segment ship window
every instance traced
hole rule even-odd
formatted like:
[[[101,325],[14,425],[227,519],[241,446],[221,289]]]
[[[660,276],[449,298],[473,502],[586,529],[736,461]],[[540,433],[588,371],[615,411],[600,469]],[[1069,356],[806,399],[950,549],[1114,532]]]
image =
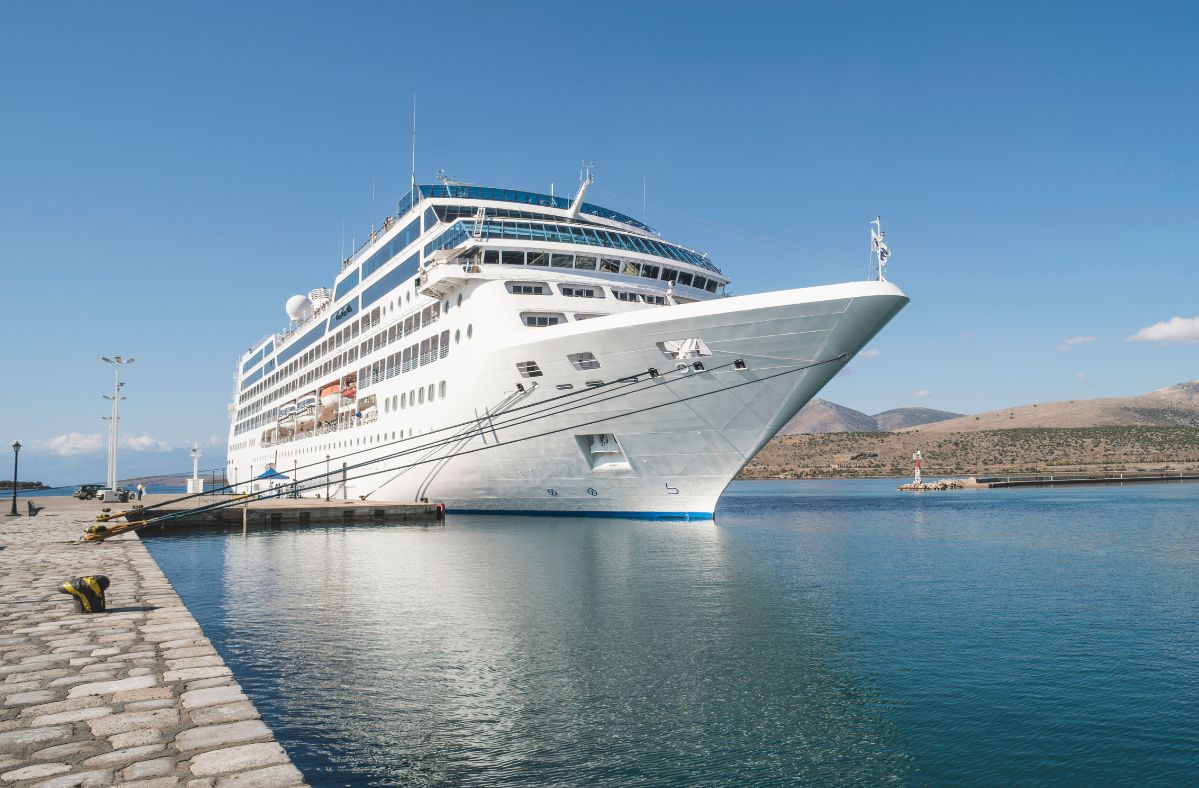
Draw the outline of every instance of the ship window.
[[[674,269],[663,267],[660,277],[662,281],[670,281],[672,282],[677,281],[678,276],[678,272]]]
[[[706,277],[698,276],[698,275],[693,278],[692,286],[698,289],[706,289],[707,281]]]
[[[679,271],[678,274],[678,279],[676,280],[679,285],[692,286],[692,273]]]
[[[707,291],[713,293],[717,292],[718,282],[713,279],[707,279],[706,289]]]
[[[629,302],[636,302],[641,300],[640,296],[636,293],[618,290],[613,290],[613,294],[617,300]]]
[[[507,282],[508,291],[513,294],[538,295],[548,295],[549,291],[548,287],[545,283],[533,282]]]
[[[446,383],[444,380],[439,383],[438,392],[439,398],[445,399],[446,393]]]
[[[569,254],[551,254],[551,265],[554,267],[569,268],[573,267],[573,255]]]
[[[575,268],[585,270],[596,270],[597,258],[593,256],[580,256],[575,257]]]
[[[529,252],[527,255],[527,265],[536,266],[548,266],[548,254],[543,252]]]
[[[538,365],[535,361],[525,361],[516,363],[517,372],[524,378],[530,378],[542,376],[543,374]]]
[[[521,313],[522,320],[525,325],[531,327],[546,327],[555,325],[565,322],[565,316],[557,313]]]
[[[473,334],[473,324],[468,324],[467,329],[467,337],[468,339],[472,338]]]
[[[454,341],[457,345],[460,341],[460,334],[461,334],[460,330],[455,330],[454,337]]]
[[[428,399],[431,403],[434,399],[435,388],[434,384],[428,384]]]
[[[407,393],[403,393],[400,397],[400,408],[406,410],[408,397]]]
[[[502,251],[502,263],[506,265],[524,265],[524,253],[520,251]]]
[[[619,273],[621,269],[621,261],[613,258],[602,258],[600,264],[600,271],[604,272]]]
[[[423,387],[417,391],[419,391],[418,397],[419,403],[423,404],[425,400],[425,390]]]
[[[623,263],[623,268],[622,273],[631,276],[638,276],[639,272],[639,264],[633,261],[625,260]]]
[[[600,368],[600,364],[592,352],[583,352],[582,353],[568,354],[567,358],[576,369],[581,371]]]
[[[594,298],[604,298],[602,289],[590,287],[584,287],[569,285],[561,285],[560,290],[563,296],[571,297]]]
[[[500,262],[498,250],[484,250],[483,257],[483,264],[497,264]]]

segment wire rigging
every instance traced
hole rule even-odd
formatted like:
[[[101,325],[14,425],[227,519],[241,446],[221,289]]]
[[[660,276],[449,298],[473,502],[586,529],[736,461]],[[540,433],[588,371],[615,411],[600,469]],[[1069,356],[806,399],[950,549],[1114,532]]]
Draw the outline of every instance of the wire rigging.
[[[570,425],[457,452],[451,458],[463,456],[519,443],[626,417],[688,402],[715,394],[726,392],[798,372],[847,359],[849,353],[842,353],[835,357],[795,366],[775,373],[675,399],[635,409],[623,414],[609,415]],[[167,513],[152,519],[134,522],[100,531],[94,526],[84,537],[86,541],[100,541],[110,536],[178,518],[235,506],[252,496],[240,496],[228,501],[222,501],[181,512]],[[357,480],[394,472],[402,467],[412,467],[439,461],[446,458],[421,459],[406,465],[371,471],[344,478]],[[287,489],[275,492],[255,494],[255,499],[267,499],[288,494]],[[327,472],[296,483],[301,484],[330,476]],[[388,458],[381,458],[362,463],[358,467],[380,462]]]

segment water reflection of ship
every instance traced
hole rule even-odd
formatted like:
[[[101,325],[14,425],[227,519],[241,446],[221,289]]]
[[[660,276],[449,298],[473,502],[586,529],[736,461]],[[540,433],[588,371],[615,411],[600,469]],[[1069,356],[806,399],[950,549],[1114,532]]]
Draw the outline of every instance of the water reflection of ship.
[[[447,782],[504,782],[502,753],[529,752],[551,737],[567,743],[543,757],[546,768],[587,781],[615,763],[641,757],[650,776],[698,766],[693,742],[670,735],[681,723],[699,732],[715,754],[697,761],[717,783],[737,784],[838,782],[850,762],[863,782],[903,782],[909,765],[896,729],[868,676],[856,674],[848,657],[857,645],[822,595],[796,579],[804,560],[784,549],[769,557],[753,540],[737,539],[710,523],[650,528],[636,520],[601,524],[582,518],[541,517],[532,543],[527,519],[482,515],[459,520],[459,539],[417,528],[360,528],[267,534],[226,541],[221,588],[232,610],[246,612],[246,628],[230,635],[244,643],[288,639],[288,669],[266,675],[271,703],[295,713],[299,740],[326,742],[357,770],[344,776],[348,783],[398,783],[414,759],[436,760],[449,750],[487,754],[477,772],[448,772]],[[286,599],[260,593],[263,573],[288,571],[298,565],[331,579],[330,593],[313,599],[301,624],[286,615]],[[380,686],[369,711],[346,702],[345,686]],[[358,604],[377,592],[379,576],[392,577],[389,606]],[[590,734],[600,726],[624,733],[598,751]],[[311,696],[290,699],[285,688],[295,683],[317,688]],[[393,680],[396,663],[407,665],[412,680],[398,686]],[[379,742],[421,742],[402,752]],[[337,643],[336,677],[331,674],[330,643]],[[417,732],[439,731],[434,747]],[[501,722],[527,713],[518,727]],[[645,741],[659,743],[646,761]],[[812,758],[813,747],[834,758]]]

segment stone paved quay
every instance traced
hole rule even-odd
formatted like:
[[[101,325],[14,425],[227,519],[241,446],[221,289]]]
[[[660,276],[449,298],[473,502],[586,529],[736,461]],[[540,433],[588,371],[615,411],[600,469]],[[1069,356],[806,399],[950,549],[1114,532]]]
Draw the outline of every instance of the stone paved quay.
[[[304,785],[303,779],[139,539],[132,533],[97,544],[78,542],[83,528],[93,522],[100,505],[59,498],[37,517],[0,517],[0,785],[58,787],[114,785],[211,787]],[[65,578],[88,574],[107,575],[112,583],[106,595],[110,613],[75,614],[72,598],[57,589]]]

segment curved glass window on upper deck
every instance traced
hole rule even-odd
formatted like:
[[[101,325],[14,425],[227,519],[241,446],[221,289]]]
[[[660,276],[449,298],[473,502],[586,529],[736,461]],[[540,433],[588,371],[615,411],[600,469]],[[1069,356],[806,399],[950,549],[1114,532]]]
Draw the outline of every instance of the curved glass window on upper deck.
[[[693,251],[654,239],[589,226],[538,222],[506,222],[484,221],[478,237],[482,240],[494,239],[572,243],[638,252],[687,263],[721,275],[721,271],[703,256]],[[459,221],[426,247],[424,254],[428,255],[437,250],[456,246],[467,238],[469,234],[464,222]]]
[[[567,198],[517,190],[458,184],[438,184],[434,185],[417,185],[414,191],[399,202],[398,211],[401,216],[417,202],[416,191],[424,198],[444,198],[499,201],[554,208],[565,210],[571,207],[573,200]],[[588,203],[584,203],[581,208],[582,213],[626,224],[648,232],[654,232],[649,226],[622,213]]]

